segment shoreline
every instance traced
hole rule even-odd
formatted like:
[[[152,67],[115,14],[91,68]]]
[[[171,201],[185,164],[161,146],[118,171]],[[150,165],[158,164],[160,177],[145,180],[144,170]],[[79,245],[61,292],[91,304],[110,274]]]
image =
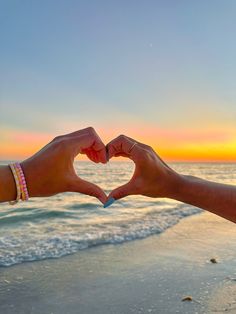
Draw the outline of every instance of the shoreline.
[[[95,247],[66,256],[61,258],[34,262],[29,262],[5,268],[0,268],[0,313],[9,314],[42,314],[46,313],[63,314],[73,314],[77,313],[86,314],[94,313],[99,314],[160,313],[212,313],[229,311],[233,314],[236,301],[236,280],[236,261],[235,257],[236,241],[236,229],[234,224],[207,212],[199,214],[182,219],[178,224],[161,234],[151,236],[147,238],[116,245],[107,245]],[[185,296],[191,296],[192,301],[181,301]],[[210,262],[211,257],[218,262],[214,264]]]

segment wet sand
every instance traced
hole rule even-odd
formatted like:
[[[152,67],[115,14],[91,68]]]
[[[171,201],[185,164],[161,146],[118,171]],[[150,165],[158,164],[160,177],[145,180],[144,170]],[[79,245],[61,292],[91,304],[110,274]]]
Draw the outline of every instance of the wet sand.
[[[139,240],[119,245],[106,245],[85,250],[63,258],[23,264],[5,268],[0,268],[0,313],[9,314],[53,314],[72,314],[76,313],[87,314],[93,313],[100,314],[161,313],[236,313],[236,225],[208,212],[181,220],[179,224],[160,235],[155,235],[143,240]],[[186,296],[190,297],[190,301],[181,301]],[[217,263],[210,262],[213,257]]]

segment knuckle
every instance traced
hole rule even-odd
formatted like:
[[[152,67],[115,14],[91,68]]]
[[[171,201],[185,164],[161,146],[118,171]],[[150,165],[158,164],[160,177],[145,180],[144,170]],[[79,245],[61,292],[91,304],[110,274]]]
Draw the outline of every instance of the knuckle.
[[[58,135],[60,136],[56,136],[53,140],[53,142],[57,142],[61,140],[63,137],[63,135]]]
[[[144,144],[143,145],[143,146],[146,150],[151,151],[153,151],[152,147],[148,145]]]
[[[151,146],[149,146],[148,150],[149,152],[149,156],[150,154],[153,159],[156,155],[156,154],[154,150]]]
[[[145,151],[147,156],[150,155],[150,156],[155,154],[155,153],[152,147],[148,145],[144,144],[142,144],[142,147],[144,151]]]
[[[55,143],[56,143],[57,147],[61,149],[64,149],[68,147],[69,139],[65,138],[66,137],[62,137],[58,139],[57,139]]]
[[[95,133],[95,129],[92,127],[90,126],[86,128],[86,130],[92,133]]]
[[[122,141],[124,141],[126,138],[127,137],[123,134],[122,134],[118,136],[118,139]]]

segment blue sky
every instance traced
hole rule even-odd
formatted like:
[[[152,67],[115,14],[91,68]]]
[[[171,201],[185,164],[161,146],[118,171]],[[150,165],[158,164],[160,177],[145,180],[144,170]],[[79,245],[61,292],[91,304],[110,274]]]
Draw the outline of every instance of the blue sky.
[[[32,1],[0,0],[0,124],[2,128],[27,131],[50,132],[70,131],[70,127],[91,125],[107,127],[116,125],[116,129],[128,129],[126,126],[142,124],[144,128],[148,125],[175,130],[179,128],[219,127],[223,129],[227,126],[234,127],[236,115],[236,40],[236,2],[231,0],[185,1],[132,0],[62,1]]]

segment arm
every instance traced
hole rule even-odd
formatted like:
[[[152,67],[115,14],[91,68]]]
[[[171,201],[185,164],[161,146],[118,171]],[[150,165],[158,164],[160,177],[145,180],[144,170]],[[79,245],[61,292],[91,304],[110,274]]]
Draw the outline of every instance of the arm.
[[[165,197],[170,198],[202,208],[234,222],[236,222],[236,187],[234,186],[216,183],[190,176],[181,175],[177,173],[166,164],[155,152],[152,148],[123,135],[122,135],[110,142],[107,146],[109,158],[116,156],[122,156],[127,157],[134,161],[135,165],[135,170],[132,178],[128,183],[112,191],[108,197],[109,198],[119,199],[128,195],[140,194],[145,196],[154,197]]]
[[[201,179],[196,177],[190,176],[180,176],[179,181],[179,187],[175,193],[173,191],[172,198],[201,208],[223,217],[236,223],[236,188],[235,186],[217,183]]]
[[[100,187],[81,178],[76,173],[73,164],[75,157],[79,154],[86,154],[90,160],[97,163],[99,162],[106,163],[106,148],[93,128],[88,128],[68,134],[57,137],[35,154],[21,163],[22,168],[26,179],[29,195],[31,197],[41,197],[54,195],[58,193],[70,191],[86,194],[96,197],[103,203],[106,201],[107,197]],[[10,201],[16,199],[16,189],[14,179],[9,166],[0,166],[0,202]]]

